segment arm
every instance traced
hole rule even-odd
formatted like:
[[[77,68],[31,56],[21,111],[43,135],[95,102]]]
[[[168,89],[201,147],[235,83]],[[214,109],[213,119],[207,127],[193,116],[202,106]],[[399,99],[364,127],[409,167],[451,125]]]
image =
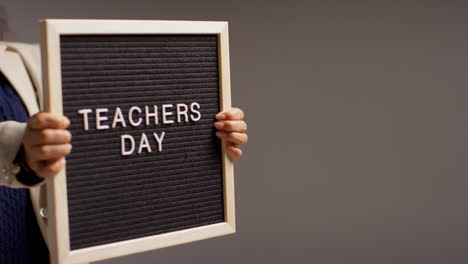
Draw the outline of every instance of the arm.
[[[5,75],[9,80],[32,116],[28,120],[27,124],[14,121],[0,121],[0,184],[16,188],[30,187],[45,177],[51,176],[60,170],[56,165],[64,162],[63,157],[70,151],[62,151],[70,148],[67,144],[70,137],[65,130],[64,120],[69,120],[60,116],[45,113],[33,114],[38,111],[37,96],[40,100],[40,58],[39,46],[19,43],[2,43],[4,50],[0,50],[0,74]],[[57,147],[62,150],[61,155],[57,156]],[[26,121],[27,116],[19,119],[8,117],[17,120]],[[30,85],[29,78],[34,84],[35,89]],[[45,118],[50,115],[55,117]],[[2,99],[8,100],[8,96]],[[63,134],[66,134],[64,140]]]
[[[69,126],[69,120],[65,117],[58,115],[47,113],[39,113],[29,118],[27,124],[13,121],[0,122],[0,162],[2,173],[0,180],[0,184],[14,188],[23,188],[35,186],[29,184],[24,180],[20,181],[18,176],[23,176],[22,173],[28,171],[36,175],[41,178],[51,177],[55,175],[64,167],[65,163],[64,157],[71,151],[71,146],[69,143],[71,139],[71,133],[65,129]],[[16,160],[20,148],[23,152],[20,161]]]
[[[20,167],[14,163],[16,156],[21,145],[22,139],[26,129],[26,124],[13,121],[7,121],[5,122],[0,122],[0,167],[1,171],[0,180],[0,185],[8,186],[14,188],[23,188],[28,187],[20,182],[16,177],[20,170]]]
[[[22,142],[24,149],[24,158],[25,164],[41,178],[52,177],[56,175],[65,165],[65,161],[64,157],[70,153],[71,149],[71,144],[69,143],[71,139],[71,133],[66,129],[70,123],[69,119],[64,116],[50,113],[41,112],[28,119],[26,130],[23,137]]]

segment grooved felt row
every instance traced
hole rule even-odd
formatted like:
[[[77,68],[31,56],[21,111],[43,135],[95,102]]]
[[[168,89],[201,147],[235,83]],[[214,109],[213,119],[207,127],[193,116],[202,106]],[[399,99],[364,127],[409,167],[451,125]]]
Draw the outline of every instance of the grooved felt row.
[[[219,109],[218,52],[218,40],[216,35],[130,35],[108,36],[102,35],[86,36],[61,36],[62,88],[64,113],[71,121],[73,151],[67,158],[67,182],[70,240],[72,250],[170,232],[224,221],[223,180],[220,141],[215,137],[214,118]],[[177,121],[176,104],[184,104],[189,107],[194,102],[199,104],[200,120],[181,117],[181,123]],[[129,135],[135,140],[135,151],[129,155],[121,156],[122,135]],[[158,124],[145,122],[145,106],[157,108],[159,116]],[[108,118],[99,122],[104,125],[109,125],[108,129],[96,130],[96,108],[108,109],[103,115]],[[174,123],[163,124],[160,110],[163,104],[171,104],[172,115],[166,117]],[[133,119],[142,118],[142,123],[136,127],[129,124],[128,117],[131,106],[137,106],[143,113],[133,112]],[[121,109],[125,124],[119,123],[113,129],[112,122],[117,106]],[[77,112],[81,109],[91,109],[88,118],[89,130],[84,130],[84,115]],[[138,154],[142,134],[146,134],[151,152],[146,147]],[[152,133],[163,135],[162,150],[158,152],[158,144]],[[125,141],[127,148],[131,141]]]

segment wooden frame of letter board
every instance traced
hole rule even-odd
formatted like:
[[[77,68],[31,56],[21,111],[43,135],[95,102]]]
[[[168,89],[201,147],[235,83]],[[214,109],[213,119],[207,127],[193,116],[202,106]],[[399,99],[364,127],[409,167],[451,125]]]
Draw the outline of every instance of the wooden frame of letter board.
[[[46,238],[50,253],[51,263],[60,264],[86,263],[180,244],[223,235],[235,233],[234,187],[233,166],[225,151],[226,145],[222,144],[224,207],[224,222],[146,237],[74,250],[70,250],[67,195],[67,185],[65,168],[54,179],[47,179],[45,194],[39,204],[34,205],[37,213],[42,210],[42,216],[46,211],[49,216],[38,219],[41,230]],[[111,34],[115,35],[148,34],[214,34],[218,36],[218,54],[220,97],[220,110],[231,108],[228,32],[228,22],[180,21],[149,21],[127,20],[85,20],[48,19],[40,21],[41,38],[44,111],[63,114],[60,47],[60,35],[96,35]]]

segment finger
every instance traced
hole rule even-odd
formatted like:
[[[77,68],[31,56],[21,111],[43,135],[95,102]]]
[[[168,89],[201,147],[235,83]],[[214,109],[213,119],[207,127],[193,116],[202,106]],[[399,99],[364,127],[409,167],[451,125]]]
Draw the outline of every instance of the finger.
[[[40,162],[39,167],[36,171],[36,175],[43,178],[52,177],[59,173],[61,169],[65,166],[66,163],[64,158],[63,157],[58,159],[45,161]]]
[[[216,115],[216,119],[221,120],[242,120],[244,117],[244,113],[241,109],[237,108],[231,108],[227,110],[219,113]]]
[[[28,126],[30,129],[37,130],[47,128],[51,128],[62,129],[67,128],[70,123],[69,119],[67,117],[60,115],[52,113],[51,113],[42,112],[35,115],[28,120]]]
[[[243,121],[218,121],[214,123],[214,126],[219,130],[221,130],[231,132],[240,132],[242,133],[246,131],[247,129],[247,124]]]
[[[41,130],[32,130],[25,134],[23,141],[23,143],[28,144],[32,146],[36,145],[53,144],[65,144],[70,142],[71,138],[71,134],[68,130],[62,129],[43,129]]]
[[[58,145],[41,145],[32,147],[28,155],[30,155],[31,159],[44,161],[45,160],[57,159],[63,157],[67,155],[71,152],[71,144],[60,144]]]
[[[217,131],[216,134],[220,139],[230,142],[235,145],[240,145],[244,144],[248,141],[248,137],[247,134],[243,133],[233,132],[229,133],[224,131]]]
[[[227,153],[230,159],[233,160],[237,160],[241,158],[243,153],[242,154],[242,150],[238,148],[234,145],[229,145],[227,148]]]

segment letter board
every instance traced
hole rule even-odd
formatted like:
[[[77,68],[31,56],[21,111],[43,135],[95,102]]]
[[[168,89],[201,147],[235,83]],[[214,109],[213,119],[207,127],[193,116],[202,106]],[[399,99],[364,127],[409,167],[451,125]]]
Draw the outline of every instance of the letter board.
[[[57,176],[47,182],[47,197],[38,208],[45,208],[49,216],[40,224],[46,236],[53,263],[79,263],[100,260],[198,240],[235,232],[232,162],[227,157],[221,142],[216,138],[213,124],[217,113],[230,107],[228,31],[226,22],[99,20],[47,20],[41,21],[41,43],[43,66],[44,110],[64,114],[71,120],[72,152],[67,158],[66,168]]]

